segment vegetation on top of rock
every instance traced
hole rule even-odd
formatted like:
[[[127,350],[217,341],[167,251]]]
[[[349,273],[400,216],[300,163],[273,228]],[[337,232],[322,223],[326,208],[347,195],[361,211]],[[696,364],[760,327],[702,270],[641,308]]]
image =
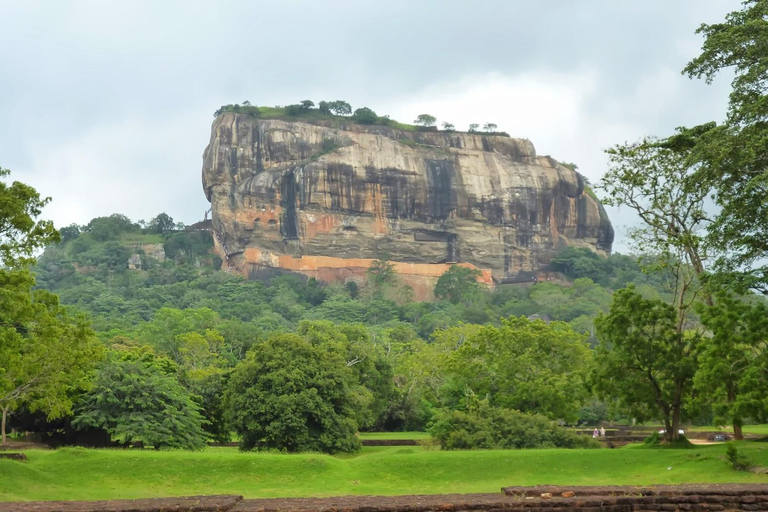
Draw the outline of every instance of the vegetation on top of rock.
[[[224,105],[214,112],[214,118],[226,112],[231,112],[248,115],[260,119],[275,119],[300,120],[308,122],[329,121],[333,122],[352,121],[359,124],[387,126],[396,129],[406,131],[437,131],[437,118],[428,114],[420,114],[413,124],[401,123],[392,119],[388,115],[378,116],[371,108],[363,107],[353,110],[348,102],[341,100],[330,101],[322,100],[316,106],[312,100],[304,100],[298,103],[285,106],[266,107],[262,106],[255,106],[248,102]],[[470,124],[468,132],[484,135],[502,136],[509,137],[509,133],[502,131],[497,131],[497,125],[493,123],[486,123],[482,132],[479,124]],[[443,121],[442,126],[444,132],[456,132],[455,125]]]

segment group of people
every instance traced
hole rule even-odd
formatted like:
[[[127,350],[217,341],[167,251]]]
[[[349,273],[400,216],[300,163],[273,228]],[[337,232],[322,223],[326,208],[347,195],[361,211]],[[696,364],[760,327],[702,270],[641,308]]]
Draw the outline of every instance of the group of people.
[[[595,428],[593,434],[593,438],[604,437],[605,437],[606,433],[606,432],[605,428],[601,426],[599,430],[597,429],[599,428]]]

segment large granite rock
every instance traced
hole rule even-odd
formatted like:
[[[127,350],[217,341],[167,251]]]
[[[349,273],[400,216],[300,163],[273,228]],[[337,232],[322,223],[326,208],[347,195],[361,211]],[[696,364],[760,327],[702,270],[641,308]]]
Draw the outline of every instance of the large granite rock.
[[[257,119],[244,114],[224,113],[215,119],[209,144],[204,153],[203,186],[212,207],[212,219],[217,249],[228,267],[251,276],[279,269],[298,272],[327,281],[361,278],[372,259],[387,258],[416,291],[416,295],[425,299],[433,282],[454,262],[481,269],[487,284],[524,275],[528,280],[565,246],[587,247],[603,255],[610,252],[614,233],[604,209],[585,187],[584,178],[547,156],[537,156],[531,141],[500,136],[450,132],[409,132],[381,126],[364,126],[349,122],[297,122]]]

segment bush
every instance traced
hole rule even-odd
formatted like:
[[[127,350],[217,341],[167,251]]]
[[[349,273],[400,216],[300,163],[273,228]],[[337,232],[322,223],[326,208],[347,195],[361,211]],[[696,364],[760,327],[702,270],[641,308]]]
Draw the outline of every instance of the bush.
[[[430,433],[439,442],[442,449],[450,450],[461,449],[513,449],[536,448],[572,448],[599,447],[598,443],[588,436],[578,435],[568,431],[542,415],[522,413],[516,410],[490,407],[484,400],[475,410],[467,412],[454,410],[441,412],[430,429]]]
[[[728,444],[726,451],[726,457],[732,468],[738,471],[748,471],[754,467],[754,462],[741,452],[740,453],[734,444]]]

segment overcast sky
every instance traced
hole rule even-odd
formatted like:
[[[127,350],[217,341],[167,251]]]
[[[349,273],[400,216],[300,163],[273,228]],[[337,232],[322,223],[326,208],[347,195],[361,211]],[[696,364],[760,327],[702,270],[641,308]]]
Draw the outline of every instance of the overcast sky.
[[[253,104],[282,105],[305,99],[342,99],[408,123],[425,111],[464,130],[470,122],[493,122],[513,136],[531,138],[539,153],[578,164],[581,172],[595,183],[605,170],[604,148],[649,134],[668,135],[675,127],[724,118],[729,80],[709,85],[683,77],[679,70],[698,53],[703,39],[693,33],[701,22],[720,22],[727,12],[739,9],[739,0],[490,0],[208,1],[132,1],[0,0],[0,166],[54,199],[44,214],[59,226],[87,222],[95,216],[122,213],[138,221],[164,211],[185,224],[201,220],[208,205],[201,186],[202,153],[208,141],[213,111],[223,104],[250,100]],[[610,211],[621,250],[622,227],[632,220],[626,212]]]

